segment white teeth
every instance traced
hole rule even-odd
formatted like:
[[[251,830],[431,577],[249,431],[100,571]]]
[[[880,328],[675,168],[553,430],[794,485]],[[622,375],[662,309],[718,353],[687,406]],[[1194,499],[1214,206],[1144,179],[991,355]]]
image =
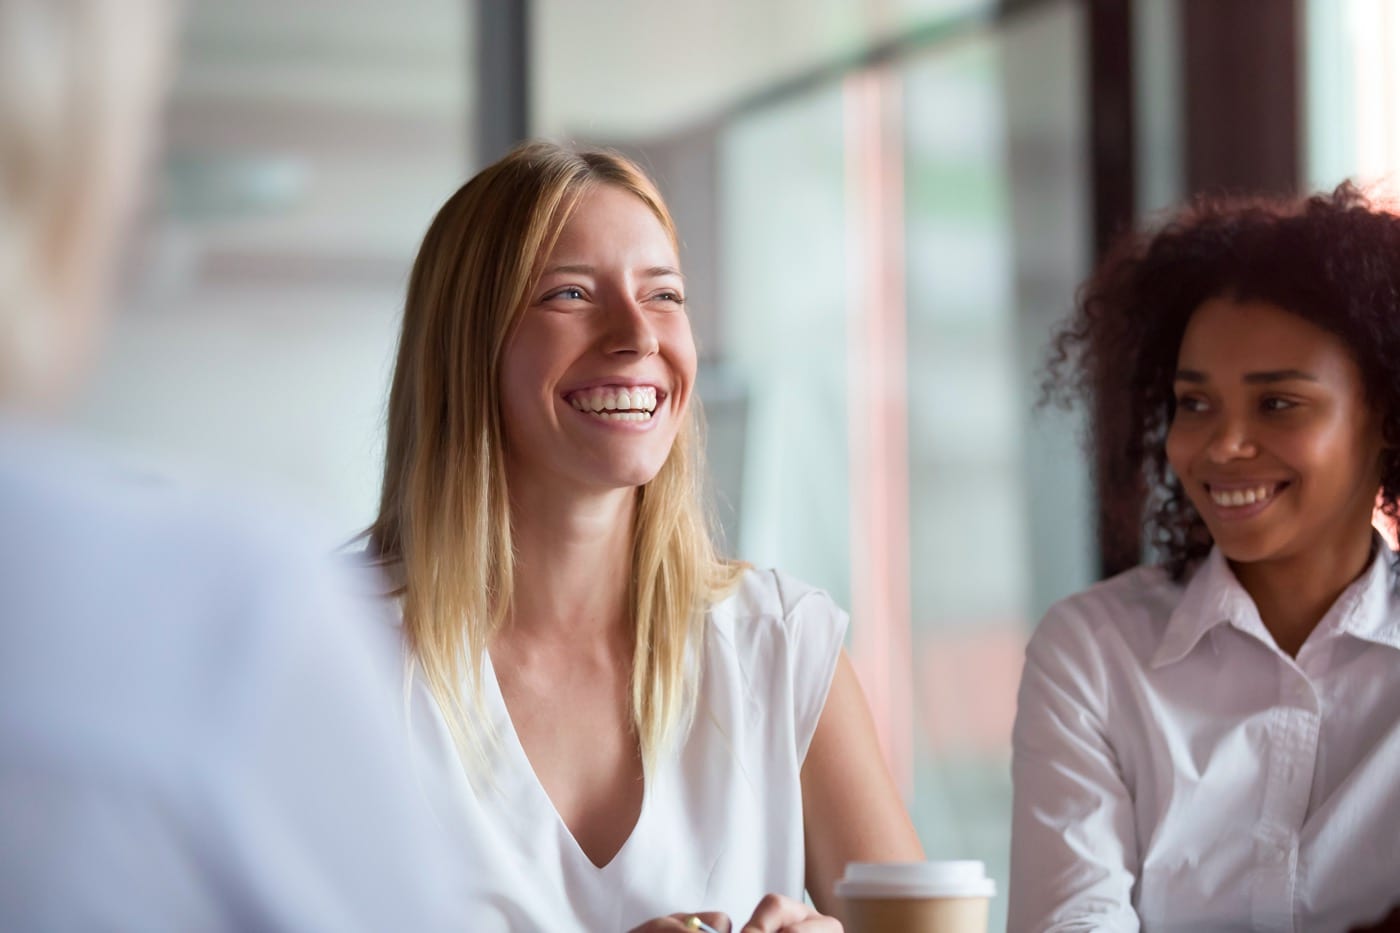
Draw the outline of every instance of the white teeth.
[[[616,412],[620,414],[638,414],[640,418],[627,418],[614,420],[646,420],[657,407],[657,390],[650,386],[637,386],[626,388],[609,386],[580,391],[570,397],[569,402],[577,410],[599,414],[606,412]]]
[[[1218,505],[1225,507],[1238,507],[1268,500],[1272,494],[1273,490],[1270,486],[1262,486],[1243,490],[1212,490],[1210,494],[1213,501]]]
[[[594,411],[589,413],[603,420],[641,422],[649,420],[652,417],[650,413],[638,411]]]

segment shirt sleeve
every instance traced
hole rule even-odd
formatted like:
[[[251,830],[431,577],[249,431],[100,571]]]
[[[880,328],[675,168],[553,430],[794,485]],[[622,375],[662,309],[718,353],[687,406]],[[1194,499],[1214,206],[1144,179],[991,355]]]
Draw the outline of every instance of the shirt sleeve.
[[[790,661],[793,692],[794,735],[798,762],[804,761],[830,689],[848,625],[848,616],[824,591],[807,588],[779,575],[778,582],[784,613],[783,621],[790,647]]]
[[[1108,678],[1092,632],[1072,606],[1061,605],[1053,608],[1030,642],[1019,691],[1013,738],[1013,829],[1008,933],[1059,931],[1138,931],[1140,923],[1130,900],[1137,873],[1137,846],[1132,800],[1105,726]]]

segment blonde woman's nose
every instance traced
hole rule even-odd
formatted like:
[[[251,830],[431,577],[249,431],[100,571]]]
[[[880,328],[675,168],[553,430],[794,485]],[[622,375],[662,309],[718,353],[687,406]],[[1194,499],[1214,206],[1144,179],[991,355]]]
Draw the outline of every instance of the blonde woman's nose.
[[[608,308],[609,325],[605,336],[607,352],[611,354],[649,356],[659,351],[659,339],[656,329],[645,308],[633,299],[618,299]]]

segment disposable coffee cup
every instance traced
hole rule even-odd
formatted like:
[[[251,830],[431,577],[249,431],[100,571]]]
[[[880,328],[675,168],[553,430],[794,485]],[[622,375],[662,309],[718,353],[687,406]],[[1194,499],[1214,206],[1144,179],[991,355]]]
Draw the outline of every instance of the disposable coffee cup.
[[[844,875],[835,885],[835,894],[844,901],[846,933],[987,933],[990,900],[995,894],[995,882],[986,876],[984,863],[973,860],[904,863],[848,863]]]

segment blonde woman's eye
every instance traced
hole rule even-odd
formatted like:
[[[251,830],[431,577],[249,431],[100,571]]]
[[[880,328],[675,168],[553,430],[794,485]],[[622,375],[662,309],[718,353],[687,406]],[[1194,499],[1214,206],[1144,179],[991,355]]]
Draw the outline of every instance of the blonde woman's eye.
[[[549,293],[545,296],[545,300],[550,300],[562,298],[568,300],[582,300],[585,296],[582,290],[575,286],[567,286]]]
[[[654,299],[679,306],[685,305],[685,298],[678,292],[668,290],[657,294]]]

